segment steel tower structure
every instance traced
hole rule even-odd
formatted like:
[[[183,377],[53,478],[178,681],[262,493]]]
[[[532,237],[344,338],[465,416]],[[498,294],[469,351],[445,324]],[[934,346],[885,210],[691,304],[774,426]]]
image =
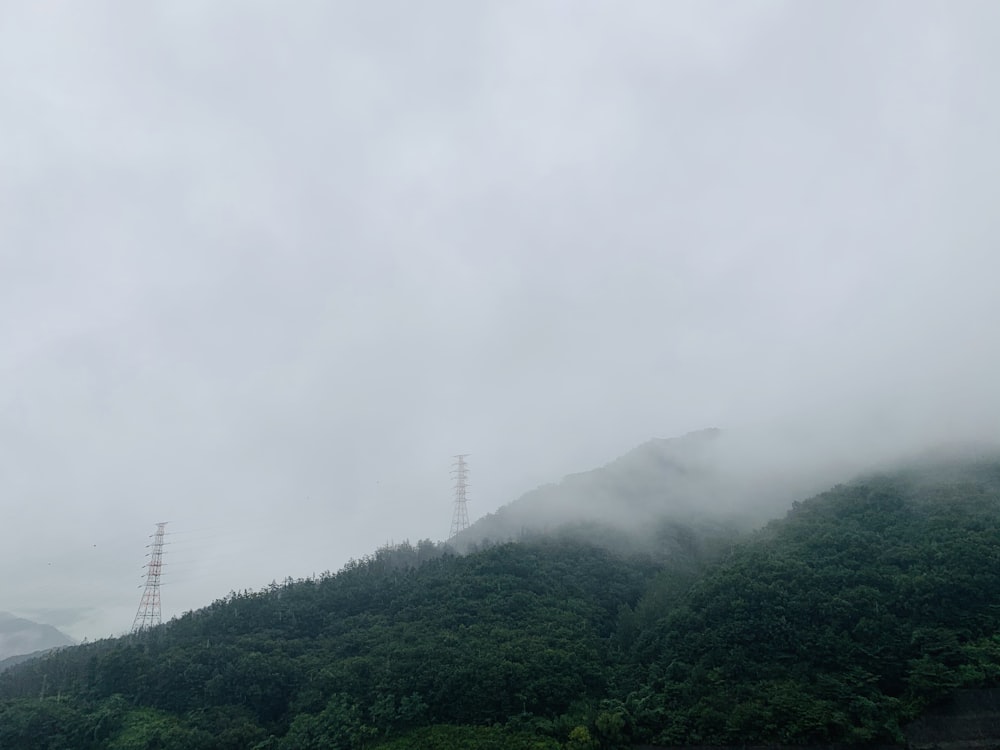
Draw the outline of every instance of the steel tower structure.
[[[453,465],[452,475],[455,479],[455,490],[454,509],[449,539],[454,537],[469,526],[467,506],[468,469],[465,459],[469,454],[454,455],[456,461]]]
[[[148,554],[150,559],[145,565],[145,588],[132,627],[132,634],[155,627],[161,623],[160,579],[163,565],[162,561],[166,521],[156,524],[157,528],[155,534],[151,537],[154,541],[146,547],[152,549]]]

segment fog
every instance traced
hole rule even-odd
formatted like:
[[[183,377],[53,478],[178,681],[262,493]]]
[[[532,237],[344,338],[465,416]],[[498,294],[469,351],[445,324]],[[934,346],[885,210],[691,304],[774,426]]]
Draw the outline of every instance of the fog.
[[[1000,7],[993,2],[516,2],[254,2],[44,3],[10,0],[0,8],[0,492],[3,511],[0,609],[55,625],[79,639],[127,631],[138,604],[147,537],[159,521],[170,522],[162,598],[165,619],[237,590],[335,569],[387,542],[447,536],[451,515],[450,456],[469,452],[471,516],[482,516],[541,484],[606,463],[648,440],[715,426],[741,436],[763,463],[846,468],[948,441],[993,440],[1000,422],[997,277],[1000,69],[995,39]]]

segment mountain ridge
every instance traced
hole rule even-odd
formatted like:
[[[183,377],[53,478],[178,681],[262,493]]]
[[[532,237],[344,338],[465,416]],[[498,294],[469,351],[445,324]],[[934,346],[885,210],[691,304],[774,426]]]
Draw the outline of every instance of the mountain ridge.
[[[54,648],[75,645],[74,640],[53,626],[35,622],[8,612],[0,611],[0,662],[19,657],[25,657]]]
[[[783,455],[777,447],[769,453],[760,449],[750,437],[714,427],[693,431],[677,437],[650,439],[599,467],[566,475],[558,482],[539,486],[480,518],[448,542],[461,551],[482,540],[507,540],[581,523],[600,523],[639,537],[655,535],[664,523],[678,522],[712,526],[723,525],[747,530],[786,510],[792,501],[819,492],[846,472],[851,475],[863,465],[859,462],[847,466],[818,467],[814,461],[802,461],[794,454]],[[754,458],[746,458],[752,449]]]
[[[1000,688],[1000,456],[982,453],[924,457],[852,478],[792,502],[785,511],[755,532],[713,540],[698,526],[671,520],[634,548],[604,542],[599,521],[583,522],[588,534],[534,532],[514,542],[471,545],[468,555],[429,541],[382,548],[334,573],[230,596],[148,632],[57,651],[0,674],[0,746],[37,746],[38,726],[47,726],[49,744],[90,750],[156,746],[189,750],[455,747],[528,750],[615,750],[638,746],[905,745],[909,723],[959,690]],[[666,447],[653,441],[632,457],[644,468]],[[40,694],[58,694],[60,701],[38,700]],[[590,484],[579,478],[568,483],[571,489]]]

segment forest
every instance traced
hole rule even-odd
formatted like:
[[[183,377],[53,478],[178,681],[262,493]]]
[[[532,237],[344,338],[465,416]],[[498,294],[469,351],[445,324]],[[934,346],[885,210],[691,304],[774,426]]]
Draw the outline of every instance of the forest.
[[[0,673],[0,748],[146,748],[307,750],[313,748],[524,748],[576,750],[654,745],[818,744],[903,744],[905,725],[959,688],[1000,686],[1000,459],[980,459],[916,465],[859,478],[792,505],[786,515],[748,533],[664,518],[651,539],[628,550],[619,532],[592,524],[475,545],[464,554],[429,541],[384,548],[333,573],[238,592],[144,633],[62,649]]]

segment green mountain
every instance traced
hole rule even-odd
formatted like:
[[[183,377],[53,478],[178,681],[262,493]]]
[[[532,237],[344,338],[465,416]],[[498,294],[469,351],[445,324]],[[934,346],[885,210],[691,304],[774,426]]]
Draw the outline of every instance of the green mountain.
[[[795,505],[783,520],[773,522],[710,569],[682,595],[653,608],[635,627],[628,644],[632,663],[642,671],[629,688],[670,710],[643,722],[661,742],[862,742],[899,740],[901,725],[956,688],[994,686],[1000,676],[1000,521],[1000,459],[981,457],[962,461],[930,461],[885,474],[868,476]]]
[[[482,544],[464,556],[430,541],[382,549],[332,575],[272,585],[262,591],[237,593],[144,634],[65,649],[0,674],[0,748],[620,748],[638,745],[849,744],[903,744],[906,724],[960,689],[1000,687],[1000,456],[935,457],[856,479],[795,504],[782,516],[751,534],[724,537],[667,513],[658,552],[647,537],[630,553],[619,543],[624,530],[589,522],[587,535],[528,533],[518,542]],[[614,543],[601,544],[601,528]]]

